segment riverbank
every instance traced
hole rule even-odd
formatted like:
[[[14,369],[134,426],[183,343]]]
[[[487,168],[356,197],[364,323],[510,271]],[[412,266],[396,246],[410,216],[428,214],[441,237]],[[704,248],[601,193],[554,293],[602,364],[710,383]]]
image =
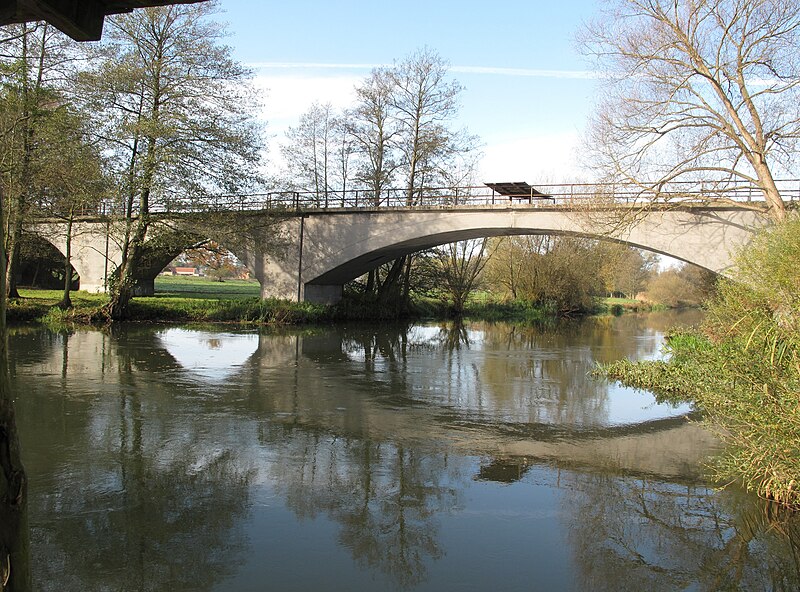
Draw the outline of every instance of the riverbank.
[[[627,385],[653,392],[663,401],[689,401],[704,414],[706,424],[722,438],[727,450],[714,461],[719,482],[740,482],[759,495],[796,509],[800,509],[800,362],[800,271],[796,263],[800,258],[800,218],[794,217],[759,234],[738,257],[733,280],[720,282],[715,296],[708,302],[705,322],[695,331],[673,333],[667,343],[667,359],[634,363],[624,359],[604,367],[604,374]]]
[[[136,321],[170,322],[236,323],[250,325],[294,325],[359,320],[377,321],[403,318],[412,319],[453,318],[454,313],[447,303],[433,298],[414,298],[407,304],[380,303],[364,297],[350,296],[337,305],[331,306],[274,299],[261,300],[257,282],[239,280],[216,282],[199,278],[158,278],[156,286],[157,292],[155,296],[133,298],[131,318]],[[106,295],[78,291],[71,293],[72,309],[62,310],[56,306],[63,296],[59,290],[20,289],[21,298],[9,304],[8,317],[11,322],[102,324],[107,322],[101,309],[107,301]],[[469,301],[461,316],[472,320],[535,322],[564,316],[557,311],[525,301],[504,301],[484,297]],[[594,309],[589,311],[578,311],[566,316],[611,315],[652,310],[651,306],[639,301],[614,298],[598,300]]]

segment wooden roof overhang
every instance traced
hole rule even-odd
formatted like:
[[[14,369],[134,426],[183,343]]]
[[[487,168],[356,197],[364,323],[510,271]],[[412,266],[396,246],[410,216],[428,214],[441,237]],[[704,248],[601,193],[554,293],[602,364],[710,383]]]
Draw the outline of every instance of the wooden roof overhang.
[[[205,0],[0,0],[0,25],[42,20],[46,21],[74,39],[80,41],[100,40],[102,34],[103,24],[105,16],[127,12],[136,8],[193,3]]]
[[[553,199],[553,197],[538,190],[526,182],[504,182],[500,183],[485,183],[485,185],[500,195],[512,198],[539,199]]]

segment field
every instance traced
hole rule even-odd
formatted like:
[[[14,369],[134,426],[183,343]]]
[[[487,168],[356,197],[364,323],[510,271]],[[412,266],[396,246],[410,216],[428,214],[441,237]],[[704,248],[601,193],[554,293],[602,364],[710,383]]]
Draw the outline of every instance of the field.
[[[220,282],[201,277],[185,276],[158,276],[155,280],[155,298],[176,297],[206,299],[235,299],[260,297],[260,286],[257,280],[243,280],[233,279]]]

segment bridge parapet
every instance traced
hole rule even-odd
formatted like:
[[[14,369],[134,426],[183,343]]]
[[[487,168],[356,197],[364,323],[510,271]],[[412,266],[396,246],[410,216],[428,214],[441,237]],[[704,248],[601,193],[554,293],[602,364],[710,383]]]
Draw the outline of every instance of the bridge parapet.
[[[754,185],[736,184],[725,182],[696,182],[677,181],[654,185],[623,183],[606,184],[594,183],[538,184],[534,187],[525,183],[490,183],[480,186],[440,187],[426,187],[410,193],[405,189],[387,188],[377,195],[372,191],[362,189],[315,191],[282,191],[244,194],[216,195],[188,198],[172,198],[168,201],[154,203],[153,210],[164,213],[178,212],[195,213],[222,211],[311,211],[332,209],[413,208],[446,208],[472,206],[524,205],[575,209],[597,207],[651,205],[659,207],[690,205],[731,205],[753,209],[763,208],[765,203],[760,189]],[[785,202],[800,202],[800,180],[791,179],[776,181]],[[104,204],[98,215],[121,215],[109,204]]]

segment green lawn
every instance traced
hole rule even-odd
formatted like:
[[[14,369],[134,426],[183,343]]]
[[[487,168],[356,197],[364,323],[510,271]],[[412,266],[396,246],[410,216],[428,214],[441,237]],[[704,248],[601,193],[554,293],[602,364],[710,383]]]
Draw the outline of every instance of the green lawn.
[[[220,282],[203,277],[185,276],[158,276],[155,280],[155,297],[174,297],[208,299],[235,299],[260,297],[260,286],[257,280],[243,280],[233,279]]]

